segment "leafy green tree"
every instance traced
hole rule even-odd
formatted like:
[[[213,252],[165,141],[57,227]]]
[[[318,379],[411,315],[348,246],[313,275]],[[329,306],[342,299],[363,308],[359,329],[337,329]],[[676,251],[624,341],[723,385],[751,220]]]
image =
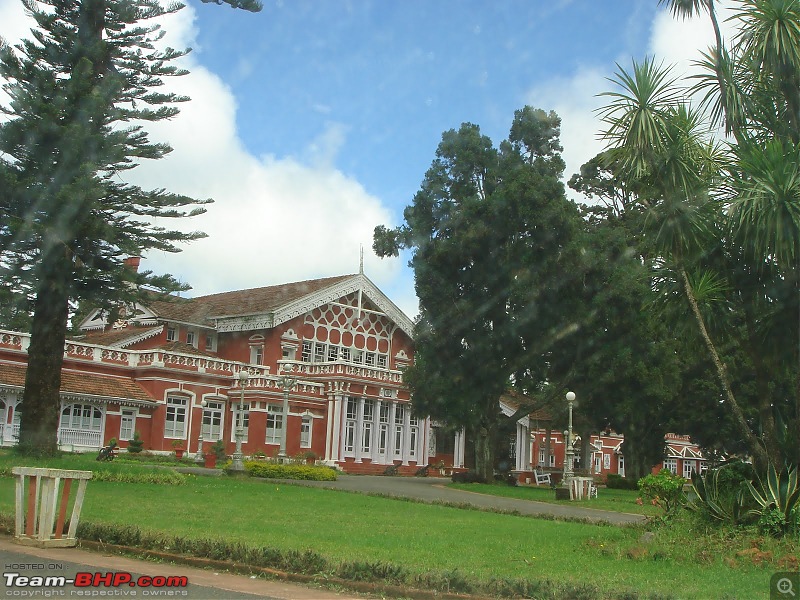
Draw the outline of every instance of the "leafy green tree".
[[[577,278],[571,275],[578,251],[570,244],[580,224],[577,207],[566,199],[559,179],[564,167],[559,140],[560,120],[555,114],[527,107],[516,111],[509,136],[497,149],[474,123],[444,133],[435,158],[411,204],[404,212],[405,224],[393,230],[376,226],[373,247],[379,256],[396,255],[401,248],[411,248],[416,290],[420,301],[420,316],[415,328],[415,362],[405,377],[414,395],[414,410],[452,425],[464,426],[474,441],[476,470],[485,480],[492,476],[495,450],[503,421],[499,406],[500,395],[514,382],[529,394],[542,387],[550,371],[549,358],[575,332],[570,315]],[[533,408],[527,405],[520,410],[520,416]]]
[[[150,142],[142,124],[172,117],[179,112],[175,104],[188,98],[157,90],[165,77],[185,74],[171,63],[186,52],[157,46],[162,33],[153,19],[183,8],[179,3],[163,6],[156,0],[56,0],[25,3],[36,25],[33,36],[16,47],[0,47],[0,70],[11,103],[4,110],[11,118],[0,126],[0,179],[5,185],[0,203],[0,277],[31,295],[31,334],[20,431],[20,449],[27,453],[54,454],[57,450],[61,368],[70,306],[84,300],[109,309],[136,300],[141,284],[166,292],[182,288],[170,277],[125,268],[123,259],[151,249],[178,251],[176,244],[203,237],[201,232],[184,233],[155,224],[162,220],[204,213],[203,202],[162,190],[144,190],[127,182],[126,173],[144,159],[159,159],[171,150],[168,145]]]
[[[665,322],[649,309],[654,299],[649,270],[636,250],[627,221],[610,209],[589,209],[584,221],[586,230],[582,247],[585,264],[582,271],[583,308],[580,319],[580,332],[573,341],[576,349],[576,367],[568,385],[580,393],[578,414],[589,421],[589,429],[583,428],[584,438],[609,426],[625,435],[624,448],[626,476],[640,478],[663,459],[664,435],[669,429],[673,404],[679,391],[681,370],[675,338]]]

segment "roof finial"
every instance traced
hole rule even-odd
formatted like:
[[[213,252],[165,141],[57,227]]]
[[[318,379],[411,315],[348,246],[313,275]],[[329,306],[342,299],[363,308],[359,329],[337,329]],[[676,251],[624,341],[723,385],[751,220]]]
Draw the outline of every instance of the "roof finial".
[[[361,244],[360,247],[360,259],[359,274],[363,275],[364,273],[364,255],[363,244]]]

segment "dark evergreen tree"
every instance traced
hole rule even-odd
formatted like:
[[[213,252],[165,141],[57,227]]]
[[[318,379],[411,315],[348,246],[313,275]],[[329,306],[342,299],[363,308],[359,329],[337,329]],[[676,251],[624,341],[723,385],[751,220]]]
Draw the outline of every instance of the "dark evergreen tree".
[[[50,454],[56,453],[63,349],[71,304],[86,300],[111,310],[120,303],[134,303],[143,284],[165,293],[182,287],[170,277],[125,268],[123,259],[153,249],[178,252],[176,244],[203,237],[201,232],[186,233],[163,228],[158,222],[202,213],[205,202],[160,190],[144,190],[126,181],[126,173],[144,159],[159,159],[170,151],[169,145],[150,142],[142,124],[172,117],[179,111],[174,104],[188,99],[158,90],[163,78],[185,73],[170,63],[186,52],[157,46],[163,32],[153,19],[183,8],[179,3],[164,5],[155,0],[29,0],[25,4],[36,24],[31,38],[14,47],[0,47],[0,72],[11,102],[2,110],[12,118],[0,125],[0,182],[4,183],[0,204],[0,275],[5,284],[29,294],[31,301],[31,336],[20,429],[20,449],[27,453]]]
[[[514,383],[530,394],[542,386],[550,373],[548,366],[552,354],[569,339],[572,330],[572,286],[578,283],[573,265],[576,255],[570,244],[580,222],[577,207],[566,199],[560,177],[564,167],[559,140],[560,119],[554,114],[526,107],[516,112],[508,139],[497,150],[477,126],[470,123],[444,133],[434,161],[412,203],[405,211],[405,224],[393,230],[380,226],[375,229],[374,248],[379,256],[396,255],[400,248],[410,248],[421,313],[415,329],[415,363],[405,374],[413,394],[415,411],[452,425],[464,426],[474,441],[476,470],[486,480],[492,476],[495,450],[505,417],[500,414],[499,396]],[[527,405],[519,413],[532,410]]]

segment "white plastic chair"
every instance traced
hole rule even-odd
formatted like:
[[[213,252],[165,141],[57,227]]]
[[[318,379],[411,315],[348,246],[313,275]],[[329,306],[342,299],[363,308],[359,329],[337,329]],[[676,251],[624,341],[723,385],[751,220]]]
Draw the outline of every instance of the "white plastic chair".
[[[538,469],[534,471],[536,484],[544,484],[551,485],[551,478],[550,473],[543,472]]]
[[[588,489],[588,497],[589,499],[598,497],[598,489],[596,485],[590,481]]]

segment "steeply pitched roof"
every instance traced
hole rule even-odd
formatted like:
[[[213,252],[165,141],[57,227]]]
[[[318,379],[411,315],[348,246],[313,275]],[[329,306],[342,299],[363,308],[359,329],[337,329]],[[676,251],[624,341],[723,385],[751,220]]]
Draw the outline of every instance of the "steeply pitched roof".
[[[177,298],[173,301],[155,301],[148,305],[160,318],[201,325],[212,325],[213,318],[263,314],[272,312],[281,307],[352,277],[353,275],[339,276],[257,288],[220,293],[188,299]]]
[[[519,410],[522,406],[534,404],[534,401],[529,397],[513,389],[509,389],[500,396],[501,407],[504,403],[511,411],[508,416]],[[547,421],[551,421],[552,419],[548,412],[543,409],[538,409],[526,415],[532,420]]]
[[[77,373],[64,369],[62,373],[60,390],[62,394],[72,394],[94,396],[116,400],[130,400],[140,402],[152,403],[156,401],[136,382],[132,378],[108,376],[83,372]],[[18,387],[24,387],[27,366],[23,364],[0,363],[0,384]]]
[[[135,343],[156,335],[160,333],[163,329],[162,324],[155,327],[128,327],[121,329],[113,329],[106,331],[89,331],[84,335],[75,339],[78,341],[104,346],[123,348]]]

